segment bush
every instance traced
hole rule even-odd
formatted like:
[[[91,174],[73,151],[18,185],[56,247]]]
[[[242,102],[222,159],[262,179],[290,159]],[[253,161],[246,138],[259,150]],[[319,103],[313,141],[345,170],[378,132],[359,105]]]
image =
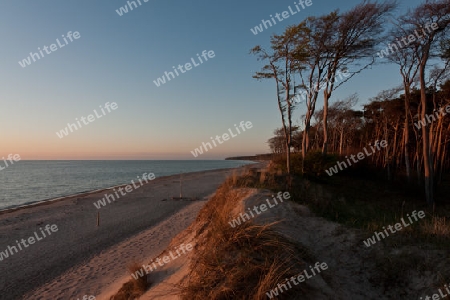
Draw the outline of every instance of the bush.
[[[328,154],[326,155],[322,155],[321,151],[317,150],[315,151],[309,151],[306,155],[304,167],[304,174],[302,171],[302,161],[303,161],[301,153],[291,153],[291,173],[295,175],[303,175],[315,177],[319,177],[324,175],[326,170],[333,166],[337,163],[338,159],[337,155]],[[285,172],[287,171],[286,164],[286,155],[280,156],[273,160],[273,163],[279,166],[279,168]]]
[[[138,298],[144,294],[149,286],[147,279],[147,275],[134,279],[132,279],[125,283],[123,285],[119,291],[114,295],[110,297],[110,300],[134,300]],[[129,272],[134,273],[141,269],[141,264],[134,262],[128,268]]]
[[[325,170],[327,170],[336,164],[338,159],[337,155],[326,154],[328,155],[322,155],[321,151],[311,151],[306,154],[304,168],[305,174],[308,175],[315,176],[319,177],[325,174]]]

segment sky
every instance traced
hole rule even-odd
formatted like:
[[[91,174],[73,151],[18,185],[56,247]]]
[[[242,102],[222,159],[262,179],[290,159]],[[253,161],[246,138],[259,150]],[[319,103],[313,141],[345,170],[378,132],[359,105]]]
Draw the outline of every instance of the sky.
[[[297,24],[307,17],[324,15],[335,9],[348,10],[361,1],[312,1],[310,6],[256,35],[250,30],[272,15],[288,10],[288,6],[294,7],[294,1],[245,0],[215,1],[197,0],[191,1],[153,0],[136,2],[137,6],[120,16],[116,11],[128,3],[122,0],[95,1],[87,0],[65,1],[2,0],[0,4],[0,37],[3,42],[0,59],[0,157],[18,153],[23,160],[78,159],[220,159],[231,156],[260,154],[269,152],[267,140],[273,136],[273,130],[282,126],[277,104],[274,80],[258,81],[251,77],[264,65],[248,52],[257,44],[268,48],[271,34],[281,34],[288,25]],[[344,98],[354,93],[359,95],[361,105],[382,90],[396,86],[401,82],[396,66],[379,64],[358,75],[337,90],[330,101]],[[191,152],[217,135],[221,136],[231,130],[236,135],[195,158]],[[191,63],[192,69],[181,73],[158,87],[154,82],[176,66]],[[56,133],[84,117],[85,123],[61,138]],[[420,2],[402,0],[397,11],[399,15]],[[252,127],[239,135],[234,127],[242,121],[252,123]],[[205,50],[215,55],[200,63],[197,55]],[[44,55],[34,62],[29,56],[31,52],[39,54],[38,46]],[[298,124],[304,109],[300,108],[293,116]],[[103,108],[107,102],[117,104],[116,110]],[[29,59],[30,64],[23,67],[17,62]],[[78,39],[68,39],[69,32]],[[91,121],[85,120],[92,114]]]

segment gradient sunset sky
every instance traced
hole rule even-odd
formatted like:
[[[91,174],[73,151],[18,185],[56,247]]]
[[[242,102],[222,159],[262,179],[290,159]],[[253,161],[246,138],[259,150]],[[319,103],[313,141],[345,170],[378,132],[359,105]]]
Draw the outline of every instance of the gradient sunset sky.
[[[319,16],[338,8],[345,11],[361,1],[312,1],[313,5],[257,35],[249,30],[271,15],[286,10],[289,5],[294,6],[294,1],[249,0],[245,1],[172,1],[152,0],[120,17],[115,11],[128,3],[122,0],[98,1],[87,0],[63,1],[2,0],[0,6],[0,36],[2,41],[0,81],[0,103],[2,110],[0,121],[0,157],[17,153],[24,159],[222,159],[227,156],[250,155],[269,152],[267,142],[275,129],[281,126],[273,80],[260,82],[251,77],[263,64],[248,52],[255,45],[268,46],[272,33],[282,33],[286,26],[298,23],[310,15]],[[357,92],[362,104],[382,90],[400,84],[400,74],[394,65],[377,65],[357,76],[336,91],[332,101]],[[223,134],[240,121],[251,121],[254,127],[197,158],[189,152],[214,136]],[[152,82],[178,64],[184,64],[204,50],[214,50],[215,57],[159,87]],[[117,102],[118,109],[61,139],[55,133],[82,116],[86,117],[105,102]],[[81,38],[23,68],[17,63],[39,48],[51,44],[69,31],[79,31]],[[397,12],[402,13],[408,8],[421,2],[402,0]],[[305,109],[299,108],[294,119],[297,124]]]

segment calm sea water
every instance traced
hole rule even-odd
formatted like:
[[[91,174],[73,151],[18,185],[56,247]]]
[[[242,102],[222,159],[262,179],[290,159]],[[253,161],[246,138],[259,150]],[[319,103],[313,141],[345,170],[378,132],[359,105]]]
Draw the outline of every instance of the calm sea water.
[[[160,160],[150,161],[143,161],[19,161],[7,168],[0,171],[0,209],[8,208],[33,202],[55,198],[129,183],[138,176],[142,177],[142,173],[154,173],[157,178],[165,176],[183,173],[217,169],[233,168],[252,163],[248,161],[210,160],[192,160],[188,161]]]

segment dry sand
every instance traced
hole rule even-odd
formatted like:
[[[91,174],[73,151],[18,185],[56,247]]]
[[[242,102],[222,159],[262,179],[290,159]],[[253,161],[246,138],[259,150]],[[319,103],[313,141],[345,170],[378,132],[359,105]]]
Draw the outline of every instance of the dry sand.
[[[183,196],[199,198],[197,201],[175,201],[170,198],[179,195],[179,176],[175,175],[156,179],[99,210],[94,207],[93,202],[103,197],[105,191],[86,195],[70,197],[64,200],[42,205],[38,205],[0,214],[0,251],[4,251],[8,245],[16,245],[15,241],[32,236],[48,223],[58,225],[58,231],[0,262],[2,276],[0,278],[0,299],[80,299],[85,295],[93,295],[100,299],[105,299],[113,290],[117,291],[121,284],[131,278],[125,268],[133,261],[140,261],[147,257],[157,255],[168,246],[172,238],[189,226],[207,199],[233,170],[228,169],[183,174]],[[100,228],[96,225],[97,211],[100,211]]]

